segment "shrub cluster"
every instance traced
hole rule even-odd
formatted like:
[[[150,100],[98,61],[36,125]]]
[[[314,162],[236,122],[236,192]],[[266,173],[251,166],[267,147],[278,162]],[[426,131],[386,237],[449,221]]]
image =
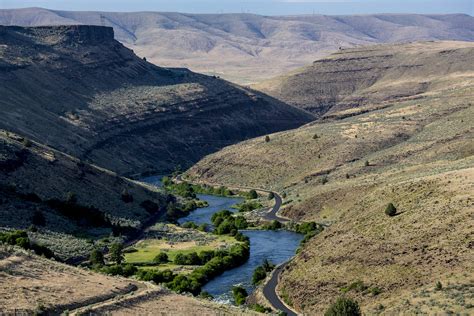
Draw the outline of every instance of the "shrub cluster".
[[[360,307],[359,306],[357,302],[349,298],[341,297],[336,300],[336,302],[331,305],[324,315],[327,316],[339,316],[343,315],[348,316],[357,316],[361,315]]]
[[[263,229],[270,230],[277,230],[282,228],[282,224],[278,221],[277,220],[273,220],[272,222],[264,224],[263,227]]]
[[[30,249],[38,255],[43,256],[47,258],[55,258],[53,251],[46,247],[35,243],[31,242],[28,236],[26,231],[18,230],[10,232],[0,232],[0,242],[3,243],[20,247],[24,249]]]
[[[262,204],[256,201],[247,201],[236,205],[235,208],[240,212],[249,212],[262,207]]]
[[[302,241],[301,240],[301,245],[303,245],[310,239],[318,234],[324,229],[323,226],[314,222],[307,222],[300,224],[296,224],[294,228],[296,232],[304,235],[304,237]]]
[[[260,282],[266,278],[268,272],[271,272],[275,267],[275,265],[271,263],[266,259],[265,259],[262,264],[255,269],[253,273],[252,279],[252,283],[255,285],[259,284]]]
[[[199,294],[202,286],[210,280],[221,274],[225,271],[243,264],[248,259],[250,252],[248,243],[241,244],[237,244],[232,246],[229,251],[222,252],[218,252],[218,255],[214,257],[201,267],[197,268],[190,274],[186,276],[182,275],[177,276],[173,281],[167,283],[167,287],[179,293],[185,292],[189,292],[195,295]]]
[[[247,290],[246,292],[245,288],[238,286],[234,286],[232,290],[233,297],[236,304],[237,305],[243,305],[245,302],[246,298],[248,295]]]
[[[138,270],[134,265],[130,264],[114,264],[116,265],[106,266],[103,267],[99,270],[103,273],[111,275],[120,275],[125,277],[129,277],[136,274]]]
[[[246,220],[243,216],[233,216],[232,212],[227,210],[223,210],[213,214],[211,218],[211,223],[215,226],[214,233],[218,235],[229,234],[233,236],[240,234],[238,231],[240,229],[244,229],[248,228],[248,224]],[[238,237],[241,238],[241,236]]]

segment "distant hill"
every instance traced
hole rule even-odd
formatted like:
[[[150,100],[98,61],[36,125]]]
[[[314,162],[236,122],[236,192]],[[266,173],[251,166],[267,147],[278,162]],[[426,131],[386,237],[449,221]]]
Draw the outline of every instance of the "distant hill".
[[[322,315],[337,297],[344,295],[359,301],[363,314],[411,315],[419,313],[431,315],[447,312],[462,313],[471,308],[467,300],[472,286],[472,249],[474,161],[474,42],[425,42],[400,45],[380,45],[348,50],[320,60],[305,70],[288,78],[283,90],[288,101],[309,106],[314,102],[315,110],[325,107],[325,100],[341,95],[340,100],[325,110],[325,117],[294,130],[271,134],[268,142],[262,137],[236,144],[206,157],[183,175],[197,181],[234,186],[248,186],[275,190],[284,196],[282,215],[301,221],[314,221],[328,225],[323,233],[309,240],[283,272],[278,290],[286,302],[305,315]],[[384,213],[390,202],[399,210],[392,218]],[[437,282],[441,282],[442,290],[436,289]]]
[[[260,81],[308,64],[320,57],[338,49],[380,43],[389,43],[425,40],[451,40],[474,41],[474,18],[463,14],[435,15],[403,14],[384,14],[341,16],[309,15],[305,16],[262,16],[250,14],[191,14],[146,12],[124,13],[98,12],[73,12],[49,10],[40,8],[12,10],[0,10],[0,24],[28,26],[76,24],[86,24],[110,26],[114,28],[117,39],[143,57],[156,64],[172,67],[187,67],[194,71],[210,74],[216,74],[235,82],[247,83]]]
[[[249,138],[299,126],[312,120],[312,115],[273,99],[261,93],[251,91],[217,78],[200,75],[184,69],[170,69],[158,67],[143,60],[114,39],[113,28],[94,26],[15,27],[0,27],[0,128],[19,134],[85,161],[124,175],[161,172],[173,169],[179,165],[188,166],[205,155],[225,146]]]
[[[311,65],[281,76],[257,84],[252,87],[260,90],[297,107],[304,109],[324,118],[331,118],[352,115],[384,106],[388,103],[398,100],[421,97],[425,94],[447,87],[440,86],[439,82],[462,73],[467,73],[474,70],[474,43],[445,41],[447,42],[427,42],[371,46],[367,48],[359,48],[345,49],[315,61]]]

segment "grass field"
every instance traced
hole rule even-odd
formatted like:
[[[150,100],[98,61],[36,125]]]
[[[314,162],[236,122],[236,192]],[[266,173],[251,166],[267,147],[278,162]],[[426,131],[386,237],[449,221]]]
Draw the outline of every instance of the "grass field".
[[[132,247],[128,248],[125,254],[125,259],[127,263],[140,264],[150,264],[150,265],[140,267],[140,269],[157,269],[162,270],[167,269],[187,273],[193,270],[188,266],[177,265],[172,263],[178,253],[187,254],[194,252],[199,253],[203,251],[219,250],[220,249],[225,250],[234,244],[239,243],[234,237],[223,235],[219,236],[191,229],[185,229],[175,225],[169,224],[165,225],[161,224],[154,227],[154,233],[137,243]],[[155,265],[151,265],[154,257],[161,252],[167,253],[170,262],[166,264]]]

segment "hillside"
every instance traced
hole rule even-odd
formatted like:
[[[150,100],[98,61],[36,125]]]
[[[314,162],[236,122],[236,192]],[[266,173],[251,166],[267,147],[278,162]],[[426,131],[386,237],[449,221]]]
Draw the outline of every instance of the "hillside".
[[[137,228],[141,226],[153,216],[164,216],[167,203],[167,195],[153,187],[121,177],[107,170],[86,163],[51,148],[12,133],[0,130],[0,230],[30,229],[29,237],[41,244],[50,248],[59,258],[64,260],[80,255],[88,255],[94,246],[94,242],[100,243],[99,239],[110,236],[114,228],[112,225]],[[156,213],[150,213],[140,204],[145,201],[152,201],[157,204]],[[72,209],[72,205],[66,204],[60,207],[52,201],[69,201],[83,208]],[[123,199],[124,192],[133,198],[129,201]],[[102,214],[108,220],[101,220]]]
[[[124,175],[161,172],[174,169],[177,165],[188,166],[202,157],[224,146],[249,138],[299,126],[312,120],[311,115],[259,93],[250,91],[217,78],[196,74],[185,69],[168,69],[158,67],[139,58],[131,51],[115,40],[112,28],[93,26],[65,26],[29,28],[0,26],[0,128],[14,132],[83,160]]]
[[[281,76],[255,85],[253,87],[283,101],[326,118],[342,117],[376,109],[396,101],[411,98],[417,98],[425,94],[449,88],[445,85],[458,84],[449,77],[473,71],[473,43],[448,41],[446,42],[425,42],[405,44],[371,46],[367,48],[345,49],[321,59],[314,61],[312,65],[295,71],[290,74]]]
[[[148,12],[120,13],[104,12],[76,12],[58,11],[36,8],[15,10],[0,10],[0,24],[28,26],[49,25],[84,24],[110,26],[114,28],[118,40],[141,56],[156,64],[169,67],[186,67],[198,72],[219,75],[234,82],[245,83],[257,82],[303,66],[342,47],[346,48],[379,43],[389,43],[425,40],[453,40],[474,41],[474,20],[472,16],[459,14],[443,15],[385,14],[342,16],[311,15],[301,16],[262,16],[250,14],[191,14]]]
[[[471,43],[443,42],[369,47],[357,53],[359,58],[370,57],[374,50],[395,55],[404,50],[415,60],[421,60],[417,55],[431,56],[432,68],[420,66],[416,76],[409,70],[383,79],[378,87],[371,87],[373,93],[366,93],[362,101],[349,109],[336,105],[325,115],[328,119],[316,121],[294,130],[272,134],[268,143],[262,137],[231,146],[205,158],[186,173],[186,177],[206,182],[273,189],[285,195],[282,214],[297,220],[312,220],[330,225],[322,234],[310,240],[283,274],[279,289],[281,295],[298,310],[310,314],[320,314],[342,293],[357,299],[366,314],[378,314],[464,312],[472,307],[472,225],[474,166],[474,108],[471,97],[474,93],[473,48]],[[383,213],[389,202],[398,208],[398,214],[392,218]],[[389,88],[396,88],[404,97],[381,98]],[[412,93],[420,78],[429,83],[428,88]],[[361,92],[356,89],[354,98],[349,92],[345,99],[357,99]],[[444,286],[443,291],[434,289],[438,280]],[[370,76],[361,70],[356,78]],[[307,76],[308,84],[319,77]],[[331,63],[335,72],[341,63]],[[350,78],[340,80],[349,80],[348,85],[355,84]],[[450,61],[450,55],[458,57]]]
[[[168,315],[256,315],[251,312],[229,306],[224,306],[206,301],[172,293],[160,286],[118,277],[108,276],[54,262],[21,250],[0,248],[0,277],[4,282],[0,282],[0,312],[7,315],[16,313],[29,314],[39,314],[43,313],[58,315],[64,312],[73,315],[81,315],[85,312],[89,315],[101,315],[105,314],[124,315],[136,314],[145,315],[156,314],[157,310]]]

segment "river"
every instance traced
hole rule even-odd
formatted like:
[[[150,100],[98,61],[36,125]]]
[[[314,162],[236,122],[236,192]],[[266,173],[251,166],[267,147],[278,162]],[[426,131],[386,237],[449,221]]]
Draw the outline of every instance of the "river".
[[[282,230],[278,231],[252,230],[245,230],[241,232],[250,238],[250,257],[248,261],[241,266],[225,272],[221,275],[212,280],[203,287],[203,290],[208,292],[214,297],[215,301],[223,303],[232,303],[232,286],[237,285],[244,286],[249,294],[253,292],[254,288],[251,283],[253,271],[266,259],[277,265],[286,261],[294,255],[303,237],[301,234]],[[195,222],[196,224],[209,223],[213,214],[224,209],[236,211],[231,207],[244,199],[240,198],[213,196],[213,195],[199,195],[199,198],[208,202],[209,206],[195,210],[185,217],[180,219],[179,223],[191,221]],[[145,178],[143,181],[160,186],[161,176]]]

